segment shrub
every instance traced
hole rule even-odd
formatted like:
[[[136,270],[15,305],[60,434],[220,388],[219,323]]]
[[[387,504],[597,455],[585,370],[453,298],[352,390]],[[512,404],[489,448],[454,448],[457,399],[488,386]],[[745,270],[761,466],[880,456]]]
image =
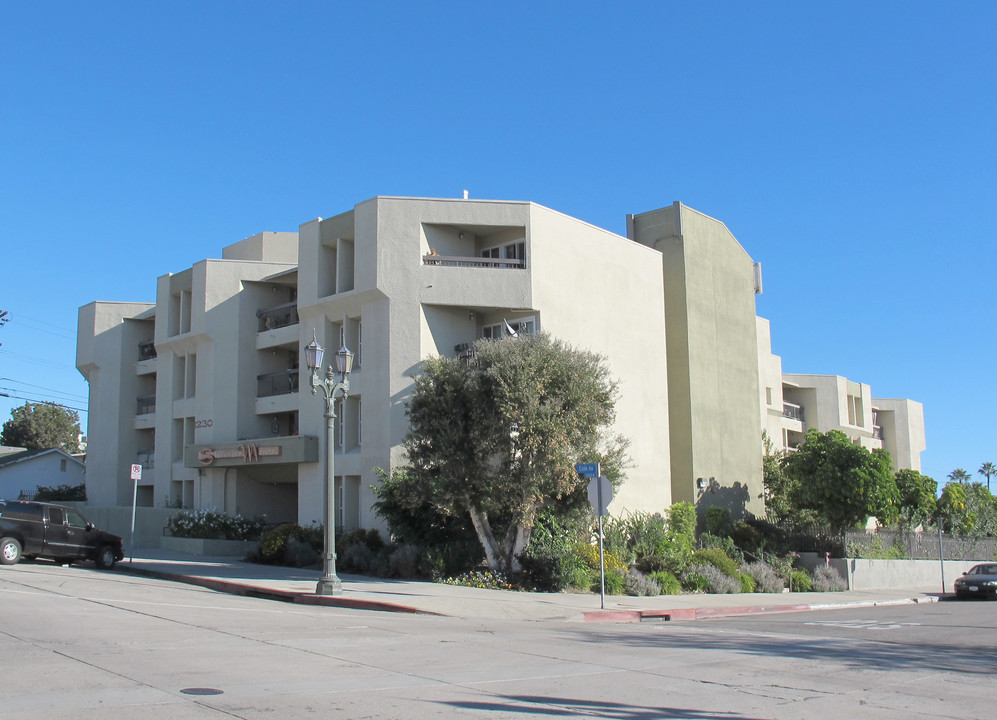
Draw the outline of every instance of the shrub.
[[[366,575],[375,574],[379,565],[377,553],[363,543],[348,544],[339,554],[339,568],[343,570]]]
[[[736,576],[741,586],[740,592],[745,593],[751,593],[755,592],[756,586],[756,581],[751,575],[739,571]]]
[[[34,500],[39,501],[53,502],[72,501],[87,501],[85,482],[75,486],[70,486],[66,484],[61,484],[56,487],[37,486]]]
[[[572,551],[580,560],[582,564],[597,574],[600,570],[600,559],[598,546],[587,543],[575,543],[572,547]],[[607,550],[604,546],[604,561],[606,573],[617,572],[622,576],[628,569],[628,564],[614,552]]]
[[[570,586],[576,570],[586,568],[585,561],[572,551],[572,542],[578,534],[549,512],[543,512],[536,519],[528,548],[518,558],[522,569],[519,580],[525,586],[544,592],[558,592]]]
[[[306,541],[293,538],[289,538],[286,544],[283,554],[281,564],[293,567],[307,567],[317,564],[320,560],[320,556],[312,544]]]
[[[672,573],[665,571],[652,572],[650,576],[659,583],[661,590],[661,594],[668,595],[676,595],[681,594],[682,587],[678,579]]]
[[[690,583],[698,589],[702,589],[715,594],[730,594],[740,592],[741,583],[712,565],[707,565],[691,563],[683,574],[682,578],[684,583],[686,577],[690,578]],[[702,581],[705,580],[705,588]]]
[[[255,540],[259,538],[264,524],[264,518],[250,520],[239,515],[231,516],[213,509],[206,509],[194,511],[184,511],[173,514],[167,520],[166,530],[172,537],[187,538],[237,540]]]
[[[701,592],[708,592],[709,582],[708,578],[694,571],[694,566],[690,566],[682,574],[680,578],[680,583],[683,590],[696,593]]]
[[[625,572],[615,570],[611,572],[607,569],[605,576],[605,593],[611,595],[625,595],[626,589]],[[600,582],[599,577],[596,577],[593,584],[593,592],[599,592],[600,588]]]
[[[586,566],[582,565],[578,565],[573,567],[570,575],[568,587],[573,589],[590,591],[597,575]]]
[[[784,581],[771,566],[766,563],[759,561],[741,565],[740,571],[752,577],[756,583],[755,592],[772,593],[782,592],[785,587]]]
[[[420,557],[419,549],[414,545],[407,543],[399,543],[391,552],[388,559],[388,569],[390,574],[395,577],[406,578],[417,577]]]
[[[730,511],[727,508],[719,506],[712,506],[707,508],[704,514],[704,520],[707,533],[719,537],[727,537],[733,532],[733,524]]]
[[[812,589],[812,582],[810,574],[804,570],[798,569],[791,570],[791,578],[790,589],[795,592],[810,592]]]
[[[702,565],[711,565],[730,577],[735,577],[738,571],[738,564],[722,550],[718,548],[699,549],[693,553],[691,559],[691,563]]]
[[[842,591],[847,590],[847,583],[838,573],[834,568],[828,565],[820,565],[814,571],[812,579],[812,590],[816,592]]]
[[[743,562],[744,558],[743,554],[737,547],[731,537],[727,536],[718,536],[707,532],[700,535],[699,542],[700,547],[704,549],[720,549],[738,565]]]
[[[306,528],[293,523],[286,523],[264,532],[260,537],[256,552],[250,556],[251,560],[269,564],[284,564],[292,566],[301,566],[313,564],[317,559],[323,548],[323,538],[317,528]],[[310,562],[304,562],[309,556],[303,546],[311,547],[315,558]]]
[[[636,596],[656,596],[661,594],[661,585],[652,577],[646,575],[632,568],[625,576],[625,587],[627,595]]]

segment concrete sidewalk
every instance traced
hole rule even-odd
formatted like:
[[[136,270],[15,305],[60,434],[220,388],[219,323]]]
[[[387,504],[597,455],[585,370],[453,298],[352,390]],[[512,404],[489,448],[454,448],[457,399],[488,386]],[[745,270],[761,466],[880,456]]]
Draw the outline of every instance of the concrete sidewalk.
[[[607,596],[602,610],[598,593],[540,593],[481,589],[426,582],[374,578],[356,575],[341,575],[345,593],[336,597],[314,595],[320,571],[253,564],[230,557],[197,556],[159,549],[136,549],[132,560],[127,558],[116,566],[118,571],[201,586],[221,592],[293,603],[374,610],[442,615],[450,617],[539,621],[631,622],[694,619],[726,616],[927,602],[935,602],[942,596],[935,588],[854,591],[827,593],[736,594],[728,595],[690,594],[651,597]]]

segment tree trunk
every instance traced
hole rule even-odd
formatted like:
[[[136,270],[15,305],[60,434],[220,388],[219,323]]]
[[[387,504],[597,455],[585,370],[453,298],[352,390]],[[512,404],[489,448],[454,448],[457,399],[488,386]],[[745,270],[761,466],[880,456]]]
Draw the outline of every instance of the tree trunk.
[[[471,506],[469,513],[479,541],[484,549],[489,568],[494,571],[509,573],[518,573],[522,568],[517,556],[525,550],[529,543],[532,533],[532,526],[527,527],[523,521],[515,522],[510,524],[501,543],[497,539],[491,527],[487,514]]]
[[[484,550],[489,568],[494,571],[504,570],[501,566],[503,558],[502,549],[495,537],[486,514],[475,507],[471,506],[468,511],[478,538]]]

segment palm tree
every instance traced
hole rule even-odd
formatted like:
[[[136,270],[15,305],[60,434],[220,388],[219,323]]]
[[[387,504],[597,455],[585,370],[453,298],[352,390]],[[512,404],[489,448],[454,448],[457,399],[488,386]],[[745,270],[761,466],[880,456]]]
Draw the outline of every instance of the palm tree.
[[[971,475],[961,468],[957,468],[948,474],[949,480],[958,482],[963,483],[971,479]]]
[[[977,472],[987,478],[987,489],[990,490],[990,477],[993,475],[997,475],[997,467],[993,463],[988,461],[983,463]]]

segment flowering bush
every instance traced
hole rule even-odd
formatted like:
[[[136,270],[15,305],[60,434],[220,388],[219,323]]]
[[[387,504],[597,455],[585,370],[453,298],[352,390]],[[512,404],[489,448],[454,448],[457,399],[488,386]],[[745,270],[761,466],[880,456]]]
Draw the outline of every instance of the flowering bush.
[[[253,540],[259,537],[265,522],[265,518],[247,519],[240,515],[230,516],[213,509],[192,511],[177,512],[168,519],[166,529],[169,535],[180,538],[243,540]]]
[[[488,570],[481,571],[472,571],[464,573],[458,576],[444,579],[442,583],[458,586],[472,587],[486,589],[502,589],[509,590],[516,589],[501,573]]]
[[[740,571],[750,576],[754,579],[756,584],[755,591],[765,593],[778,593],[783,591],[785,587],[784,581],[770,565],[764,562],[757,561],[740,566]]]
[[[694,591],[698,590],[718,594],[729,594],[741,592],[741,583],[712,565],[704,565],[693,563],[681,574],[681,580],[685,586]]]

